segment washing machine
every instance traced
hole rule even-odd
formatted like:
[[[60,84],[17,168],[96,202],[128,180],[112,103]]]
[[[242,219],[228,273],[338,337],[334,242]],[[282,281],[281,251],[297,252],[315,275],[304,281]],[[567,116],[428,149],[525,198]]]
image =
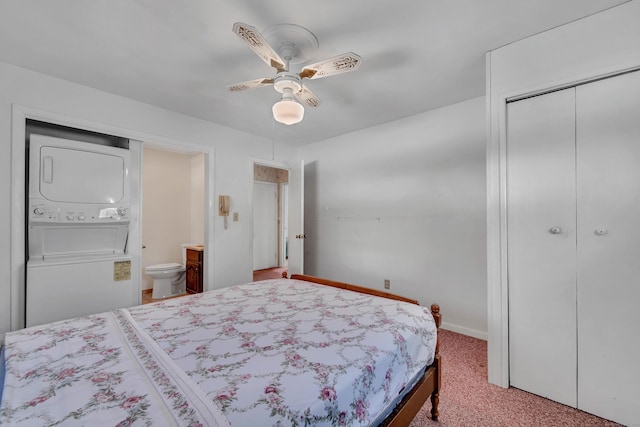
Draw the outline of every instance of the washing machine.
[[[129,175],[130,153],[128,149],[36,134],[31,134],[29,148],[29,193],[27,211],[28,255],[26,273],[26,325],[30,326],[135,305],[139,299],[131,270],[132,259],[127,248],[130,217],[130,179]]]

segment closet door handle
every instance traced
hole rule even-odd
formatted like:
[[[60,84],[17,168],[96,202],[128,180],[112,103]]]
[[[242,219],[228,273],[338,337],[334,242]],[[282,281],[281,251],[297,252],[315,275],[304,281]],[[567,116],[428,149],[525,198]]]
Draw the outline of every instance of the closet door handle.
[[[609,231],[605,228],[598,228],[594,230],[594,234],[598,236],[602,236],[607,234],[608,232]]]
[[[549,229],[549,233],[554,234],[560,234],[562,233],[562,229],[559,227],[552,227]]]

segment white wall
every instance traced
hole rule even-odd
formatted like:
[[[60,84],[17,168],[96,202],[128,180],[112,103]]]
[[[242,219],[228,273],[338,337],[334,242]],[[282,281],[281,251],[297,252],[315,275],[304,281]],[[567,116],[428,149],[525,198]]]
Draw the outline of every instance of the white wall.
[[[205,210],[205,158],[203,153],[198,153],[190,157],[191,169],[191,177],[190,181],[191,189],[190,212],[191,219],[190,236],[189,243],[203,243],[205,234],[204,228],[205,220],[204,214]]]
[[[213,288],[251,281],[252,275],[250,252],[250,179],[252,159],[261,158],[287,162],[295,158],[296,150],[281,143],[272,148],[272,141],[228,128],[83,86],[0,62],[0,174],[0,200],[6,201],[0,208],[0,340],[3,333],[11,329],[11,301],[20,302],[20,297],[12,293],[11,276],[24,277],[23,253],[12,253],[11,244],[12,213],[19,209],[8,202],[20,199],[12,194],[12,175],[18,167],[12,166],[12,103],[76,121],[95,124],[93,131],[105,128],[121,130],[119,135],[156,143],[184,145],[195,151],[213,150],[215,154],[214,201],[218,194],[229,194],[232,199],[232,209],[240,213],[241,222],[231,222],[227,231],[217,216],[213,220],[215,243],[211,253],[214,258],[213,280],[208,284]],[[15,268],[11,257],[18,262]]]
[[[300,157],[305,160],[305,273],[383,290],[384,278],[391,281],[391,292],[418,299],[424,306],[435,302],[441,305],[445,327],[478,337],[486,337],[486,214],[485,159],[485,99],[481,97],[300,148]]]
[[[488,207],[487,219],[488,297],[488,356],[489,382],[506,387],[509,385],[508,368],[508,320],[506,254],[506,226],[501,220],[505,215],[504,197],[505,191],[504,168],[506,110],[506,99],[533,94],[576,84],[640,66],[640,0],[634,0],[602,12],[497,49],[487,54],[488,136],[487,161]]]

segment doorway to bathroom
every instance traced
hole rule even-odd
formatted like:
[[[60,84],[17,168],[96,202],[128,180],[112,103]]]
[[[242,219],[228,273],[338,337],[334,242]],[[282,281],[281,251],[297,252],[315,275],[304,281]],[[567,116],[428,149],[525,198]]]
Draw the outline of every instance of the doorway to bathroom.
[[[253,252],[252,262],[254,280],[259,280],[282,277],[282,273],[287,271],[288,267],[288,208],[289,170],[258,163],[254,163],[253,168]]]
[[[205,172],[206,154],[202,152],[188,151],[145,143],[143,148],[142,165],[142,239],[143,247],[141,261],[142,271],[142,303],[151,302],[151,292],[153,288],[153,279],[145,273],[145,268],[152,265],[175,263],[183,264],[183,244],[201,245],[205,243],[205,198],[206,176]],[[186,291],[178,293],[186,295]]]

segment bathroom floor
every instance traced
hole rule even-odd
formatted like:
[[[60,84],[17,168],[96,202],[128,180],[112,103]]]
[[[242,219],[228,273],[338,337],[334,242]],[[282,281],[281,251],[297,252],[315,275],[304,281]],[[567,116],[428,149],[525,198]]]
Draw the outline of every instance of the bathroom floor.
[[[147,289],[142,291],[142,304],[146,304],[156,302],[167,299],[177,298],[188,295],[187,293],[180,295],[179,295],[172,297],[160,299],[152,299],[152,289]]]

